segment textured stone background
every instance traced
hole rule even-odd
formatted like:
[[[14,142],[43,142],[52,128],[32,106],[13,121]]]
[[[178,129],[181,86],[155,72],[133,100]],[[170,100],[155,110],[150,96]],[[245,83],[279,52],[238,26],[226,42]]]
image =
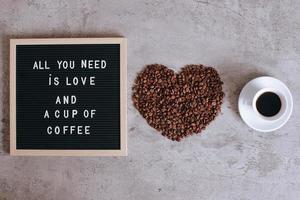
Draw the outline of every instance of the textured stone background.
[[[143,199],[147,200],[158,199],[180,200],[185,199],[231,199],[235,200],[270,199],[300,199],[300,110],[299,106],[300,94],[300,1],[294,0],[227,0],[223,1],[213,0],[176,1],[172,0],[152,1],[133,0],[129,1],[108,0],[90,1],[74,0],[70,1],[0,0],[0,56],[1,84],[0,98],[2,99],[1,112],[0,195],[0,200],[9,199],[51,199],[55,200],[66,199]],[[128,37],[128,136],[129,156],[120,158],[18,157],[10,157],[7,152],[8,144],[9,107],[8,100],[8,39],[19,37],[66,37],[121,36]],[[130,98],[131,92],[130,88],[136,75],[145,64],[161,63],[177,69],[186,64],[199,63],[215,66],[219,71],[224,82],[226,96],[221,115],[201,135],[193,136],[179,143],[167,140],[151,129],[133,107]],[[237,97],[242,86],[249,80],[260,75],[271,75],[284,81],[292,91],[295,105],[293,115],[287,124],[280,130],[266,134],[253,131],[242,122],[237,112]]]

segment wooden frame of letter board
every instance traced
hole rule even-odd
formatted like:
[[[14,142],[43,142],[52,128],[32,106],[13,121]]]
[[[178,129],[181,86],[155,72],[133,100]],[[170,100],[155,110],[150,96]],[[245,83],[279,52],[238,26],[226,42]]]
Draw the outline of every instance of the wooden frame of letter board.
[[[19,155],[24,156],[127,156],[127,92],[126,94],[127,86],[127,42],[126,38],[117,37],[119,38],[60,38],[46,39],[48,38],[40,39],[10,39],[10,155],[19,156]],[[121,141],[120,146],[121,146],[120,150],[63,150],[27,149],[17,149],[16,146],[16,45],[35,45],[37,44],[106,44],[120,44],[120,137]]]

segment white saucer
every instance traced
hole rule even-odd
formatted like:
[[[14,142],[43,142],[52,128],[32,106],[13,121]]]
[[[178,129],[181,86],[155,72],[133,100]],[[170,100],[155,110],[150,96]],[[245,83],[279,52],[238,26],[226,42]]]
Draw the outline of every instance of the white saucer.
[[[279,80],[272,77],[266,76],[262,76],[264,77],[259,77],[252,80],[245,85],[240,94],[238,104],[240,116],[247,125],[255,130],[263,132],[270,132],[278,129],[284,125],[287,122],[291,115],[293,107],[293,101],[292,96],[290,91],[284,83]],[[284,113],[278,119],[274,120],[269,120],[259,115],[255,109],[253,109],[253,99],[258,91],[265,88],[270,88],[273,90],[279,91],[284,97],[286,102]]]

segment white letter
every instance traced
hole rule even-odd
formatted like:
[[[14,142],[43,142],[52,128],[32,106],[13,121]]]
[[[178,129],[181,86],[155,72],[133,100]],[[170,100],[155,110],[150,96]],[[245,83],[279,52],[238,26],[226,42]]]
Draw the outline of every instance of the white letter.
[[[94,68],[97,69],[99,69],[99,63],[100,61],[99,60],[95,60],[94,64]]]
[[[69,104],[69,96],[63,96],[63,104]]]
[[[56,126],[54,129],[55,134],[58,135],[60,133],[60,129],[59,126]]]
[[[66,133],[68,130],[68,126],[63,126],[63,134],[67,134]]]
[[[101,60],[101,69],[105,69],[106,67],[106,61],[105,60]]]
[[[58,95],[55,103],[56,104],[61,104],[60,97]]]
[[[94,110],[91,110],[91,118],[93,118],[96,112],[96,109],[92,109]]]
[[[54,84],[55,86],[59,85],[59,77],[54,77]]]
[[[50,118],[49,115],[48,110],[46,110],[44,116],[44,118]]]
[[[51,84],[51,78],[52,74],[49,74],[48,83],[49,87]]]
[[[84,110],[83,114],[85,118],[88,118],[89,116],[89,111],[88,110]]]
[[[75,126],[70,126],[70,134],[72,135],[75,130]]]
[[[90,126],[85,126],[85,134],[88,135],[90,134]]]
[[[71,104],[75,104],[76,103],[77,99],[75,95],[71,95]]]
[[[56,110],[54,114],[56,118],[59,118],[60,116],[60,111],[58,110]]]
[[[68,86],[72,84],[68,83],[68,77],[66,77],[66,86]]]
[[[77,129],[77,133],[78,135],[82,135],[82,126],[78,126]]]
[[[58,67],[60,69],[61,69],[61,65],[62,61],[57,61]]]
[[[74,118],[78,113],[79,112],[75,109],[73,109],[72,112],[72,118]]]
[[[36,60],[34,63],[33,69],[39,69],[37,62]]]
[[[76,85],[74,86],[78,85],[79,79],[77,77],[73,77],[73,82],[72,80],[73,84],[74,85]]]
[[[87,63],[86,60],[81,60],[81,68],[86,68],[87,67]]]
[[[50,136],[52,133],[52,128],[53,127],[49,126],[47,128],[47,132]]]
[[[94,77],[90,77],[90,85],[95,85],[95,77],[93,76]]]

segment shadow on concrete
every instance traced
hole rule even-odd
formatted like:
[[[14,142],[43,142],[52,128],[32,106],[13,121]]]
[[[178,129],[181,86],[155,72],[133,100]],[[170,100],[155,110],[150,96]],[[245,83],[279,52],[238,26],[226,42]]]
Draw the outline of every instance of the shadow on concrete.
[[[2,114],[2,146],[3,150],[5,153],[9,153],[9,93],[10,95],[9,88],[9,40],[7,36],[2,37],[2,54],[3,58],[2,63],[3,63],[2,68]]]
[[[216,67],[220,75],[223,82],[224,82],[223,89],[223,90],[225,94],[225,101],[229,102],[228,108],[234,111],[237,115],[239,118],[238,104],[238,100],[240,92],[247,82],[257,77],[264,76],[268,76],[267,72],[263,70],[263,67],[255,66],[256,65],[251,66],[241,63],[228,62],[224,63],[220,63]]]

